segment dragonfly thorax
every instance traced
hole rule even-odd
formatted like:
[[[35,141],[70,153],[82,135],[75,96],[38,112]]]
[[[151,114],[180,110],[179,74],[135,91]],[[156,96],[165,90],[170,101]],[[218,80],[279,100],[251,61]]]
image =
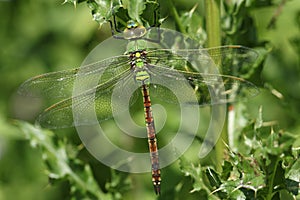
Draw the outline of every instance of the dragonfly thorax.
[[[150,76],[147,70],[146,71],[147,61],[146,57],[147,53],[145,50],[141,50],[139,51],[131,52],[129,57],[130,61],[131,68],[134,74],[135,80],[139,85],[150,84]]]

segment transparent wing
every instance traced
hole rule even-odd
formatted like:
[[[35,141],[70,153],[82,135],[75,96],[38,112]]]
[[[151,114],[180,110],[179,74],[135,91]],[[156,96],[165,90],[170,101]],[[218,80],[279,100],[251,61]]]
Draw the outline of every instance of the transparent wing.
[[[83,84],[89,85],[88,84],[93,81],[99,81],[99,85],[100,84],[106,81],[110,78],[116,76],[123,71],[129,68],[130,66],[128,63],[128,56],[117,56],[97,62],[75,69],[68,70],[43,74],[32,78],[24,82],[20,87],[18,91],[21,95],[36,97],[45,96],[43,97],[58,98],[66,98],[71,96],[74,82],[76,78],[80,78]],[[100,75],[101,75],[101,79],[99,80]]]
[[[178,49],[180,50],[162,49],[149,51],[147,55],[150,63],[148,68],[151,74],[151,78],[163,84],[156,84],[151,89],[151,94],[171,103],[178,103],[178,99],[172,92],[162,85],[167,85],[173,80],[176,80],[178,84],[173,81],[176,86],[175,90],[181,90],[184,95],[182,100],[187,103],[196,103],[200,105],[207,105],[231,102],[248,99],[258,94],[259,92],[258,88],[253,84],[242,78],[242,77],[246,77],[252,72],[252,68],[258,57],[258,53],[251,49],[240,46],[222,46],[218,47],[205,49]],[[183,81],[188,81],[189,86],[193,88],[194,93],[187,89]],[[195,94],[197,98],[197,102],[191,100]]]
[[[175,93],[179,93],[181,98],[181,103],[190,104],[197,104],[201,106],[226,103],[238,101],[248,99],[255,96],[259,93],[259,89],[253,84],[241,78],[236,77],[227,75],[214,74],[191,72],[177,70],[163,66],[153,65],[148,68],[149,71],[153,80],[154,85],[151,89],[151,95],[159,98],[167,102],[173,103],[177,104],[179,100]],[[166,85],[170,85],[172,84],[176,85],[176,87],[172,88],[176,91],[172,91],[166,87]],[[189,90],[186,85],[186,81],[191,88]],[[196,101],[194,100],[196,97]]]
[[[148,55],[151,64],[164,66],[165,67],[183,71],[188,71],[204,73],[216,73],[217,71],[221,74],[233,76],[238,77],[247,77],[248,74],[252,72],[253,63],[254,64],[258,58],[258,53],[254,50],[246,47],[240,46],[235,46],[224,46],[212,48],[203,49],[169,50],[171,49],[159,50],[154,50],[149,52]]]
[[[37,121],[42,127],[54,129],[59,128],[64,128],[73,126],[78,125],[86,125],[95,124],[101,121],[108,119],[112,116],[112,94],[117,83],[122,79],[126,85],[126,81],[133,80],[133,77],[129,69],[108,81],[98,85],[98,86],[87,91],[77,96],[66,99],[59,102],[46,109],[38,118]],[[120,108],[119,112],[128,109],[128,107]],[[73,115],[77,116],[77,119],[82,119],[79,121],[74,120]],[[96,118],[92,118],[94,113],[96,114]],[[126,88],[122,90],[126,93]],[[120,101],[123,97],[119,97]]]

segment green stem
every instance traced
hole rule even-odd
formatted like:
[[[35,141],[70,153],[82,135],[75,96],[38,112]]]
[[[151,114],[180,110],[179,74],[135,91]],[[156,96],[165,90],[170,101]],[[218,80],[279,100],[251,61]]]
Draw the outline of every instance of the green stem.
[[[206,30],[208,39],[207,42],[207,47],[211,47],[220,46],[221,44],[221,37],[220,18],[220,0],[207,0],[205,1],[206,19]]]
[[[179,31],[180,32],[184,34],[186,33],[186,29],[185,31],[184,27],[181,22],[180,18],[176,9],[172,1],[173,0],[169,0],[167,1],[170,7],[172,16],[173,16],[177,27]]]
[[[205,0],[206,20],[206,30],[208,39],[207,40],[207,47],[213,47],[220,46],[221,44],[221,37],[220,16],[220,0]],[[222,168],[222,164],[224,152],[223,152],[225,147],[223,141],[228,142],[226,129],[223,129],[221,136],[216,144],[215,149],[215,164],[217,171],[221,172]],[[215,60],[216,64],[221,62],[219,60]],[[220,70],[219,68],[220,72],[221,74],[221,68]]]
[[[269,185],[268,192],[266,199],[267,200],[271,200],[273,196],[273,194],[274,182],[277,169],[279,161],[279,159],[276,159],[276,161],[273,170],[274,168],[274,171],[271,176],[270,181],[268,185]]]

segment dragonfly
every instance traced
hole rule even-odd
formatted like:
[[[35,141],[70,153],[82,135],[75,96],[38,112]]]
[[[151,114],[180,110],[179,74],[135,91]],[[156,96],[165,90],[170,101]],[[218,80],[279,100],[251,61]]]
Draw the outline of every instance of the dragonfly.
[[[242,99],[247,99],[255,96],[258,92],[258,88],[253,84],[240,77],[235,76],[239,71],[243,71],[243,66],[238,68],[232,66],[239,66],[246,63],[247,66],[251,65],[256,61],[258,54],[254,50],[241,46],[225,46],[203,49],[178,49],[148,48],[146,43],[160,43],[156,40],[147,38],[150,30],[137,22],[130,19],[127,25],[121,36],[115,36],[116,39],[123,39],[127,41],[127,45],[125,53],[85,65],[79,68],[71,69],[43,74],[32,78],[26,81],[20,86],[19,91],[22,95],[33,96],[38,95],[50,97],[62,98],[62,100],[44,110],[39,116],[37,120],[41,126],[52,129],[69,127],[79,125],[86,125],[91,123],[87,121],[77,125],[72,117],[72,108],[76,107],[81,108],[91,98],[95,98],[94,104],[98,122],[109,119],[112,115],[112,109],[105,97],[112,95],[114,89],[121,80],[125,93],[128,85],[135,84],[140,88],[143,102],[145,120],[150,156],[153,186],[156,194],[161,194],[161,173],[159,161],[158,146],[156,136],[156,131],[152,109],[152,103],[150,98],[150,94],[172,103],[176,103],[176,97],[169,92],[162,86],[153,82],[154,78],[164,81],[171,80],[175,85],[177,81],[179,90],[181,87],[181,83],[186,83],[195,91],[191,94],[181,90],[185,104],[195,104],[200,106],[232,102]],[[83,91],[79,94],[70,96],[69,89],[73,87],[74,82],[79,76],[83,78],[81,82],[87,81],[91,78],[101,76],[96,85]],[[222,66],[222,75],[209,69],[210,65],[218,66]],[[217,101],[213,99],[210,94],[212,88],[216,91],[220,91]],[[190,100],[190,95],[195,95],[197,100]],[[225,88],[224,90],[219,90],[221,80],[221,86]],[[117,107],[122,110],[122,105]],[[91,97],[90,93],[96,93]]]

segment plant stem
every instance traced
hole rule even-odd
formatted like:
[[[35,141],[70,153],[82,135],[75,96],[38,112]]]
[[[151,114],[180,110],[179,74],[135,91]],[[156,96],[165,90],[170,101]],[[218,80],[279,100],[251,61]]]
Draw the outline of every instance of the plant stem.
[[[206,30],[208,38],[207,43],[207,47],[211,47],[220,46],[221,44],[221,37],[220,18],[220,0],[207,0],[205,1],[206,19]]]
[[[273,196],[274,181],[278,165],[279,161],[279,160],[277,157],[274,167],[273,165],[273,170],[274,170],[271,176],[271,177],[270,181],[268,185],[269,185],[268,192],[266,199],[267,200],[271,200]]]
[[[172,1],[173,0],[167,0],[168,3],[170,7],[171,13],[173,16],[175,20],[176,25],[179,31],[180,32],[184,34],[186,33],[186,32],[181,22],[180,18],[176,9]]]
[[[220,46],[221,44],[221,37],[220,16],[220,0],[206,0],[205,2],[206,18],[206,30],[208,39],[207,40],[207,47],[213,47]],[[222,168],[223,154],[224,146],[223,141],[228,142],[226,129],[223,129],[221,136],[216,144],[215,149],[215,163],[217,171],[221,172]],[[220,60],[215,60],[215,63],[221,63]],[[220,68],[218,72],[222,73]]]

